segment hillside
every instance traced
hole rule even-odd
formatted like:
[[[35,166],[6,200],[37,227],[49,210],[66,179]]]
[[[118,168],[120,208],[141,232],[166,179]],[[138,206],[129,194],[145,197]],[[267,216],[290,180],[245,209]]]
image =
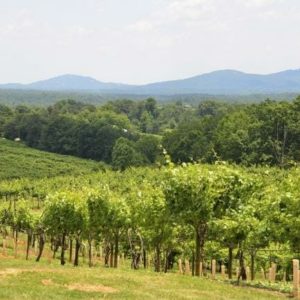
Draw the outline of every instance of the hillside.
[[[126,85],[116,83],[112,83],[100,82],[93,78],[85,76],[81,76],[69,74],[64,75],[53,78],[32,83],[27,86],[27,88],[35,90],[108,90],[121,89],[126,87]]]
[[[243,95],[256,93],[260,94],[271,93],[300,92],[300,70],[290,70],[266,75],[256,74],[250,74],[234,70],[222,70],[204,74],[181,80],[176,80],[150,84],[138,88],[144,93],[149,93],[178,94],[198,93],[213,94],[226,94],[224,95],[241,94]]]
[[[127,88],[134,87],[124,84],[104,82],[99,81],[91,77],[70,74],[66,74],[55,77],[49,79],[41,80],[27,84],[14,83],[4,84],[0,85],[0,88],[7,89],[20,89],[31,90],[66,91],[94,91],[96,90],[101,91],[112,90],[110,91],[122,90]]]
[[[245,95],[249,94],[296,93],[300,93],[300,69],[295,70],[289,70],[265,75],[259,74],[251,74],[233,70],[220,70],[184,79],[159,82],[143,85],[132,85],[102,82],[90,77],[69,74],[27,84],[4,84],[0,85],[0,89],[10,89],[56,91],[94,91],[112,94],[129,94],[155,96],[160,95],[195,94],[226,95],[235,95],[240,94]]]
[[[16,142],[0,139],[0,180],[15,178],[35,178],[50,177],[64,175],[74,175],[87,174],[92,172],[101,170],[103,168],[103,164],[95,162],[90,160],[86,160],[69,156],[55,154],[41,151],[30,148]]]

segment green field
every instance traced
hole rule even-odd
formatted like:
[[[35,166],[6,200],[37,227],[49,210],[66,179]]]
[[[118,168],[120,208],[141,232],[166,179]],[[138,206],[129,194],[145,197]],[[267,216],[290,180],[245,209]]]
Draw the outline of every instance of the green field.
[[[286,299],[287,296],[277,293],[257,289],[238,287],[225,283],[204,279],[176,274],[166,274],[162,273],[158,274],[151,271],[138,270],[136,271],[130,270],[128,266],[117,269],[108,269],[99,264],[92,268],[89,268],[84,266],[75,268],[69,265],[61,267],[58,261],[50,263],[46,261],[39,263],[33,261],[17,260],[0,256],[0,299],[44,299],[134,299],[174,299],[229,300],[239,299],[243,300],[252,299],[271,299]]]
[[[82,175],[101,170],[103,168],[103,164],[94,161],[81,159],[75,157],[56,154],[37,150],[27,147],[24,145],[17,142],[9,141],[4,139],[0,139],[0,180],[18,178],[38,178],[68,175]]]

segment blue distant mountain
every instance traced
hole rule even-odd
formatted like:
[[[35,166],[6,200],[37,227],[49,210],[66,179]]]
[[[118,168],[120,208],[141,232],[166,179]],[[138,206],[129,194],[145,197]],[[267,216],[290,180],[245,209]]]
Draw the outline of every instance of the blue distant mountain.
[[[39,81],[26,85],[26,88],[41,90],[110,90],[122,88],[127,85],[125,85],[115,83],[106,83],[98,81],[90,77],[75,75],[68,74],[66,75],[59,76],[47,80]]]
[[[24,89],[28,90],[61,91],[97,91],[116,90],[125,88],[129,85],[115,83],[111,83],[101,82],[91,77],[77,75],[67,74],[44,80],[38,81],[28,84],[8,83],[10,84],[0,84],[0,89]]]
[[[41,81],[34,82],[29,84],[19,84],[17,83],[0,85],[1,89],[19,89],[34,90],[57,91],[95,91],[109,93],[160,95],[185,94],[211,94],[216,95],[221,94],[225,95],[232,94],[247,94],[282,93],[300,93],[300,69],[296,70],[289,70],[266,75],[250,74],[234,70],[222,70],[204,74],[185,79],[161,82],[142,85],[131,85],[116,83],[101,82],[90,77],[75,75],[64,75]]]

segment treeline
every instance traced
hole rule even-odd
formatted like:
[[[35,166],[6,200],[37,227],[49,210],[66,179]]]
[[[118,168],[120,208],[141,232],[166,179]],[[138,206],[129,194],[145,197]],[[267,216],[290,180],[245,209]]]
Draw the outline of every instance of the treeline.
[[[95,91],[43,91],[35,90],[1,89],[0,87],[0,104],[9,106],[24,105],[32,105],[42,107],[46,107],[54,104],[62,99],[70,99],[87,104],[92,104],[97,106],[102,105],[108,102],[124,98],[139,101],[146,97],[136,94],[124,94],[126,95],[99,92]],[[289,101],[297,97],[297,94],[293,93],[285,93],[281,94],[256,94],[234,95],[220,95],[198,94],[160,95],[155,96],[159,103],[173,103],[179,101],[195,106],[199,104],[199,102],[210,100],[237,103],[257,103],[263,101],[268,98],[278,101],[288,100]]]
[[[151,98],[137,102],[129,100],[123,100],[113,101],[99,107],[70,100],[61,101],[47,108],[38,108],[23,106],[12,108],[5,106],[0,106],[0,133],[4,138],[13,139],[19,138],[29,146],[48,151],[103,161],[119,169],[124,169],[130,166],[138,166],[147,164],[160,163],[162,155],[164,149],[170,154],[172,161],[177,163],[198,161],[210,163],[217,161],[225,161],[248,165],[278,165],[283,167],[292,165],[300,161],[300,97],[291,102],[278,102],[269,100],[256,104],[237,104],[209,101],[201,102],[197,107],[186,105],[180,102],[162,105]]]
[[[208,162],[219,160],[232,162],[240,164],[251,165],[263,164],[285,166],[290,165],[300,160],[300,96],[297,99],[292,102],[278,102],[267,100],[258,104],[229,106],[225,104],[220,104],[212,102],[208,102],[200,104],[196,113],[199,116],[193,116],[187,121],[183,122],[174,130],[165,134],[163,140],[163,144],[175,162],[199,161]]]

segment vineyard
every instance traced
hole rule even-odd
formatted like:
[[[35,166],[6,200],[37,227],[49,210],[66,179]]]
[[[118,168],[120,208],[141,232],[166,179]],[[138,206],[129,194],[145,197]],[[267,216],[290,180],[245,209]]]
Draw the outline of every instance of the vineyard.
[[[13,142],[5,139],[0,139],[0,154],[1,158],[0,163],[0,180],[20,178],[39,178],[59,176],[71,174],[73,175],[80,175],[87,174],[98,171],[104,168],[102,164],[94,161],[82,159],[65,155],[60,155],[33,149],[17,142]]]
[[[42,265],[46,262],[59,261],[63,268],[74,266],[80,269],[83,264],[93,269],[100,265],[115,269],[122,269],[125,273],[132,268],[132,272],[179,273],[213,279],[223,280],[231,284],[233,289],[236,284],[260,287],[287,293],[292,293],[293,270],[292,259],[299,258],[300,207],[299,202],[300,189],[299,180],[300,170],[296,168],[286,170],[268,167],[246,168],[220,163],[214,165],[194,164],[184,164],[176,167],[167,161],[166,165],[160,168],[135,168],[120,172],[105,170],[80,176],[57,176],[52,178],[1,180],[0,185],[1,208],[0,213],[3,257],[14,257],[18,260],[35,260]]]

